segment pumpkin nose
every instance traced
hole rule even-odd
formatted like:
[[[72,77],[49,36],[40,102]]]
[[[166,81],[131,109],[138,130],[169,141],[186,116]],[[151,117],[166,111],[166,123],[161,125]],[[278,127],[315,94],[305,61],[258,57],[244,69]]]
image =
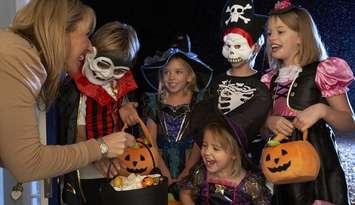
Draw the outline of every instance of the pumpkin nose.
[[[274,161],[277,165],[277,162],[278,164],[279,158],[275,158]]]
[[[136,166],[138,162],[137,161],[133,161],[133,165]]]

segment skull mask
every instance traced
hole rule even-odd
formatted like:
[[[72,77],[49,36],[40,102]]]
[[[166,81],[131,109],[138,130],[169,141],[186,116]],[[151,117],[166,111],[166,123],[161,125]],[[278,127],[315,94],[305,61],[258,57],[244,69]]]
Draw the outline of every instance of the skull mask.
[[[249,46],[247,39],[245,38],[241,35],[237,33],[229,33],[225,35],[223,39],[224,43],[222,51],[223,56],[231,63],[239,63],[245,61],[249,59],[253,51],[253,48]]]
[[[91,83],[98,85],[105,85],[113,81],[113,80],[117,80],[123,77],[126,72],[131,68],[124,66],[115,66],[113,62],[110,58],[102,56],[96,57],[97,53],[97,51],[95,47],[93,47],[93,51],[92,52],[87,54],[83,68],[83,73]]]

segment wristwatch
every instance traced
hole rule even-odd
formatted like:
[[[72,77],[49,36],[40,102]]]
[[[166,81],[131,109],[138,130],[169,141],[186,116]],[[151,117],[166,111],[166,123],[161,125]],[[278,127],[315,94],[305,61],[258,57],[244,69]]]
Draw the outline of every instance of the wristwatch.
[[[97,140],[99,144],[100,151],[103,156],[107,155],[109,147],[108,149],[108,146],[102,138],[98,138]]]

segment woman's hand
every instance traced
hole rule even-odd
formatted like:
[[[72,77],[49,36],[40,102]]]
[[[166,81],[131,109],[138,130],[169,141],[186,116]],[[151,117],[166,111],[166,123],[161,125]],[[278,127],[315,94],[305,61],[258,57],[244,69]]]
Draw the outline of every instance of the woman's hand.
[[[279,116],[270,116],[267,118],[266,125],[270,130],[276,134],[280,133],[286,136],[287,136],[291,135],[294,128],[294,125],[290,121],[283,117]]]
[[[108,147],[108,152],[106,156],[109,158],[115,158],[119,155],[123,154],[125,148],[128,147],[132,146],[135,144],[135,140],[134,136],[130,135],[129,133],[123,132],[117,132],[105,136],[102,138],[107,145]]]
[[[138,123],[139,121],[139,116],[136,109],[138,107],[138,103],[136,102],[127,102],[129,103],[124,104],[119,110],[120,117],[123,123],[129,125],[127,126],[132,126]]]
[[[319,103],[311,106],[302,111],[299,111],[293,121],[294,128],[295,127],[299,129],[299,130],[304,131],[314,125],[317,121],[321,119],[325,116],[326,108],[324,104]]]

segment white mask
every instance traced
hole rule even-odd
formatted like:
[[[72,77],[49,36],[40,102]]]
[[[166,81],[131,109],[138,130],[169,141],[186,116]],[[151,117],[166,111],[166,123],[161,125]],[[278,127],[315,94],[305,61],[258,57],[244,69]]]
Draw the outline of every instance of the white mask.
[[[229,33],[223,37],[224,45],[222,51],[222,55],[231,63],[240,63],[240,62],[248,60],[252,54],[253,50],[249,45],[247,39],[242,36],[242,35],[235,33]]]
[[[125,66],[115,66],[111,59],[107,57],[99,56],[101,57],[96,57],[97,53],[97,51],[95,47],[93,47],[93,52],[87,54],[86,57],[82,72],[87,78],[91,83],[98,85],[105,85],[109,83],[114,80],[117,80],[123,77],[126,72],[130,70],[130,68]]]

